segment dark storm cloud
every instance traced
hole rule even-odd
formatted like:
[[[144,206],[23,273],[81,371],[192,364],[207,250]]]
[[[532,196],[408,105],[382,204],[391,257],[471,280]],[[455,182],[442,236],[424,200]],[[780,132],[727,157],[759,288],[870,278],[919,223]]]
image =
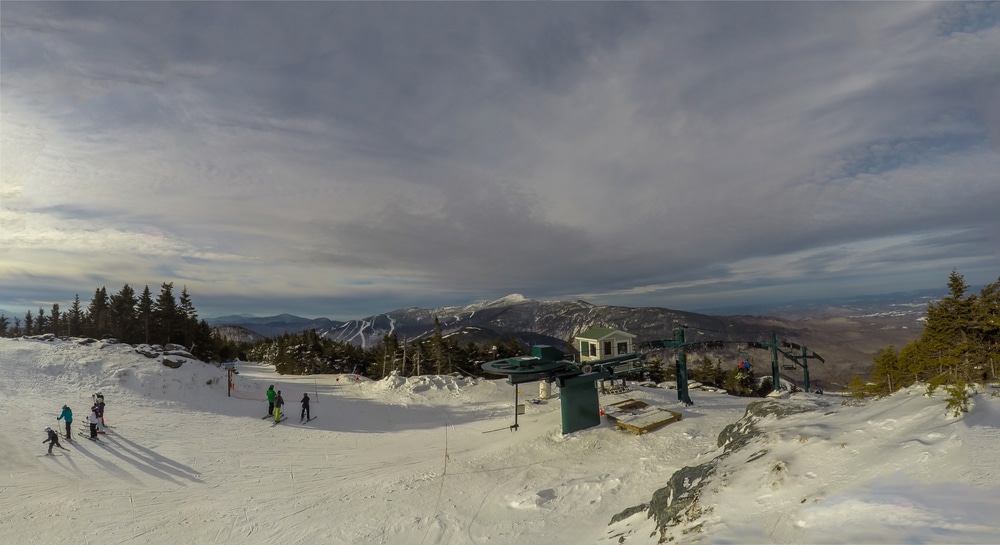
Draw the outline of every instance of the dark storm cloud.
[[[125,253],[133,284],[178,279],[215,300],[233,300],[250,291],[258,308],[316,299],[332,306],[370,300],[372,313],[407,304],[427,305],[520,292],[535,298],[589,297],[593,302],[670,305],[734,298],[774,299],[784,286],[797,292],[866,289],[905,271],[914,288],[940,284],[956,266],[975,283],[994,280],[1000,267],[1000,155],[996,153],[1000,122],[1000,31],[997,4],[845,3],[28,3],[4,2],[2,9],[3,179],[6,272],[30,284],[32,266],[50,273],[62,255],[80,252],[82,228],[118,250],[64,270],[63,286],[98,277],[118,285]]]

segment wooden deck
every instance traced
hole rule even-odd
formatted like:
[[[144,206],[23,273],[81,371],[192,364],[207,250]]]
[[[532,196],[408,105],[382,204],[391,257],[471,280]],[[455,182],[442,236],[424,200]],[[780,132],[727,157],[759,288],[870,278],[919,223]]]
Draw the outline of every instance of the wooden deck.
[[[605,406],[604,411],[605,416],[614,421],[618,429],[631,431],[639,435],[651,431],[668,424],[682,419],[682,413],[657,407],[651,407],[646,402],[630,399]]]

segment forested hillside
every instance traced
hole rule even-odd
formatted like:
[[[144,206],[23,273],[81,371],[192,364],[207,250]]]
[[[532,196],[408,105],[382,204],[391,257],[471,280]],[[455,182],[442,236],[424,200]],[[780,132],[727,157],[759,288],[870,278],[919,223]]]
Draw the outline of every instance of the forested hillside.
[[[969,288],[962,275],[953,270],[948,281],[949,294],[940,300],[928,304],[926,325],[921,335],[898,350],[891,345],[879,351],[874,358],[874,366],[869,382],[857,377],[850,388],[858,398],[868,395],[886,395],[919,382],[928,384],[931,390],[944,385],[957,399],[960,410],[962,394],[969,385],[997,380],[1000,363],[1000,280],[986,286],[977,294],[967,294]]]

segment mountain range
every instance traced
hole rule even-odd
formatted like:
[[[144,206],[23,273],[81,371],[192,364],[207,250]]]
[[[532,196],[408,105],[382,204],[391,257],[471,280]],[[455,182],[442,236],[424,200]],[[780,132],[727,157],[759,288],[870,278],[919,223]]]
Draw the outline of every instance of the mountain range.
[[[738,357],[746,342],[768,340],[773,331],[779,340],[797,343],[822,356],[825,362],[810,364],[810,382],[816,388],[842,388],[856,373],[864,376],[871,370],[873,354],[891,344],[899,348],[918,336],[922,330],[927,302],[942,296],[941,290],[924,291],[827,301],[773,309],[776,315],[738,315],[716,316],[656,307],[631,307],[596,305],[583,301],[537,301],[515,294],[493,301],[427,309],[411,307],[344,322],[324,318],[309,319],[287,314],[269,317],[227,316],[206,320],[212,326],[228,326],[226,337],[234,334],[233,326],[266,337],[314,329],[325,338],[369,348],[379,343],[385,335],[394,334],[401,340],[412,341],[432,335],[438,323],[444,336],[459,336],[459,344],[470,342],[484,343],[514,338],[526,344],[547,344],[564,349],[572,338],[590,327],[609,327],[635,334],[637,342],[674,338],[674,331],[683,326],[687,341],[726,341],[726,348],[689,354],[688,362],[705,357],[723,364]],[[747,356],[760,369],[770,366],[770,352],[753,350]],[[790,381],[800,380],[799,371],[791,371]]]

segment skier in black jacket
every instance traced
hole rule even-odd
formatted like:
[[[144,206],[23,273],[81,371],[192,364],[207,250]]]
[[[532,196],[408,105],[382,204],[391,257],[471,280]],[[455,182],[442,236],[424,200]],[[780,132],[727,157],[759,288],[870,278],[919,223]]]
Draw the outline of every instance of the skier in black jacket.
[[[54,446],[60,448],[64,450],[68,450],[60,445],[58,434],[48,426],[43,429],[47,434],[47,439],[42,442],[44,444],[49,443],[47,455],[52,455],[52,450]]]
[[[303,397],[301,401],[302,408],[300,418],[300,422],[312,419],[310,418],[310,399],[308,393],[304,393]]]

